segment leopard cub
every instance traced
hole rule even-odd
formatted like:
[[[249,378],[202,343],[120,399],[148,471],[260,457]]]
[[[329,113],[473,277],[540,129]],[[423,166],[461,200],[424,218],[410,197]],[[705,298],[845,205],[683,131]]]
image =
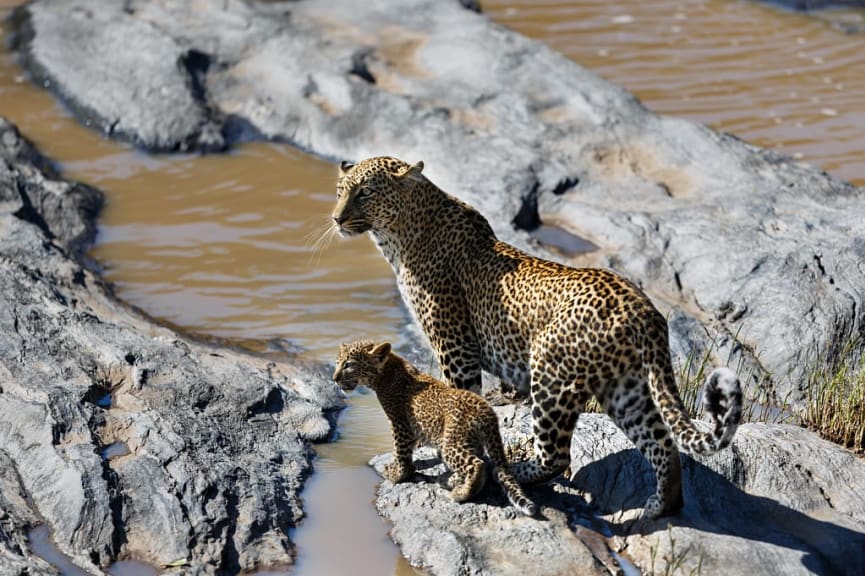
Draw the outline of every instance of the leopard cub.
[[[394,441],[394,460],[385,468],[384,477],[394,483],[401,482],[415,472],[412,457],[413,448],[419,444],[430,444],[439,449],[443,462],[454,472],[448,481],[453,499],[458,502],[468,501],[482,489],[485,480],[483,454],[485,450],[495,469],[495,477],[516,509],[527,516],[535,516],[538,507],[529,499],[509,472],[495,412],[486,400],[473,392],[452,388],[433,377],[419,371],[407,361],[393,352],[389,343],[374,344],[370,340],[341,345],[333,380],[345,390],[352,390],[360,384],[374,390],[391,424]]]

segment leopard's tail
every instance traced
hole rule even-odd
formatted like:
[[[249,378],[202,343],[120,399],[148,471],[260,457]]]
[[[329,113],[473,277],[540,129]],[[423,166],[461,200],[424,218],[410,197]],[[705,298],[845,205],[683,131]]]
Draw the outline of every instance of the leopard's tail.
[[[726,368],[718,368],[712,371],[707,378],[703,394],[704,411],[713,424],[713,431],[704,432],[697,429],[688,414],[678,394],[671,368],[665,365],[661,370],[649,370],[649,388],[667,426],[672,432],[680,449],[686,452],[700,454],[710,454],[718,451],[729,445],[740,423],[742,415],[742,398],[741,385],[734,372]]]
[[[538,511],[537,505],[527,497],[522,488],[509,471],[502,441],[496,424],[495,433],[492,438],[488,438],[487,452],[494,467],[496,480],[502,488],[511,504],[521,513],[532,518]]]
[[[527,497],[522,488],[508,471],[506,466],[496,466],[496,477],[498,482],[502,487],[511,503],[518,511],[527,516],[532,517],[536,515],[538,511],[537,505]]]

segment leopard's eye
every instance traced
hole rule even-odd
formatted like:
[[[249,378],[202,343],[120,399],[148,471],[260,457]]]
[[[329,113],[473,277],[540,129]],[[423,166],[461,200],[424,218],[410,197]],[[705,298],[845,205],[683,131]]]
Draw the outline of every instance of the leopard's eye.
[[[364,200],[368,198],[372,194],[372,190],[368,188],[363,188],[358,191],[356,198],[360,200]]]
[[[348,360],[350,361],[346,361],[343,365],[343,371],[349,371],[355,369],[356,365],[356,361]]]

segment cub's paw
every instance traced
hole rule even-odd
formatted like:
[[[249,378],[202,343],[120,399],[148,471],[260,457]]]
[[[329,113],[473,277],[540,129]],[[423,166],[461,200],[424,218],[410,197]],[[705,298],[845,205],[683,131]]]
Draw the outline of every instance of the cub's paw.
[[[451,496],[454,501],[459,503],[469,501],[478,491],[478,487],[469,482],[462,482],[453,488],[450,493]]]
[[[410,476],[414,472],[413,467],[407,466],[399,462],[393,461],[384,466],[382,475],[385,479],[395,484],[401,482]]]
[[[463,481],[458,474],[454,472],[447,478],[446,483],[447,488],[451,490],[455,489],[457,486],[461,485]]]

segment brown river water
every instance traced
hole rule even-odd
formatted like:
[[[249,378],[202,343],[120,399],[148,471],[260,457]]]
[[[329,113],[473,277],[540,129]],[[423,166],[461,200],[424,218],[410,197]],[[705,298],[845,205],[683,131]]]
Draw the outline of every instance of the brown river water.
[[[401,343],[399,298],[390,269],[368,240],[336,241],[323,250],[315,245],[327,222],[334,195],[335,167],[284,145],[252,142],[221,156],[152,156],[107,139],[77,124],[50,94],[30,84],[9,53],[0,52],[0,111],[57,163],[65,176],[97,185],[108,197],[93,255],[123,298],[155,317],[191,332],[217,336],[258,351],[302,350],[312,358],[330,362],[341,340],[365,335]],[[548,44],[588,68],[634,92],[652,110],[702,122],[756,144],[776,148],[860,185],[865,183],[865,34],[846,34],[825,18],[794,14],[743,0],[601,0],[520,2],[491,0],[482,3],[491,18]],[[316,472],[303,493],[308,518],[294,534],[301,555],[292,573],[300,576],[414,574],[387,537],[387,524],[376,515],[372,502],[376,476],[365,464],[371,455],[390,449],[389,428],[372,394],[354,394],[339,421],[339,441],[318,447]],[[865,12],[835,12],[830,19],[865,28]],[[0,17],[15,2],[0,0]],[[42,543],[48,534],[35,534]]]

